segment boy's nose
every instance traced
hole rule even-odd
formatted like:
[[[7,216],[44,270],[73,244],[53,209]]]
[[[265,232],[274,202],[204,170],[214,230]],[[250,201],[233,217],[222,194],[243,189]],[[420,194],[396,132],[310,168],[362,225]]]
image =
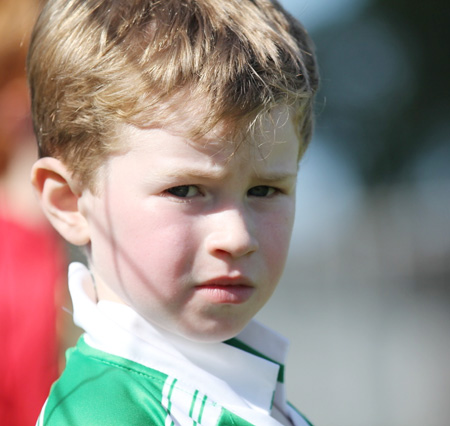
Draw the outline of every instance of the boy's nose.
[[[211,221],[208,235],[206,239],[206,244],[208,252],[214,255],[219,254],[227,254],[233,258],[241,257],[257,251],[259,247],[258,241],[255,237],[248,220],[238,209],[230,209],[219,212],[210,215],[209,219]]]

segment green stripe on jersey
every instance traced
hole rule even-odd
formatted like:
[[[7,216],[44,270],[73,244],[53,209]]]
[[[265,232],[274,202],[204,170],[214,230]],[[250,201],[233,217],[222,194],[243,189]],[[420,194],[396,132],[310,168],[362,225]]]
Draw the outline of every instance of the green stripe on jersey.
[[[197,396],[199,392],[198,390],[195,390],[192,400],[191,406],[190,408],[189,417],[193,418],[193,413],[195,404],[197,397]]]
[[[198,419],[198,421],[201,425],[203,413],[204,411],[207,398],[207,397],[208,396],[204,395],[201,406]]]

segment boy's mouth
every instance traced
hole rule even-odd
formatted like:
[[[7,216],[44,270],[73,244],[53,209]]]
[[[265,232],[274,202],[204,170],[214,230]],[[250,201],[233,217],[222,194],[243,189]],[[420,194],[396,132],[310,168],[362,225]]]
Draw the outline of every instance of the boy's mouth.
[[[249,300],[256,289],[250,280],[244,277],[238,277],[234,278],[226,277],[219,277],[207,281],[196,286],[196,292],[200,293],[210,301],[210,302],[220,304],[241,304]]]

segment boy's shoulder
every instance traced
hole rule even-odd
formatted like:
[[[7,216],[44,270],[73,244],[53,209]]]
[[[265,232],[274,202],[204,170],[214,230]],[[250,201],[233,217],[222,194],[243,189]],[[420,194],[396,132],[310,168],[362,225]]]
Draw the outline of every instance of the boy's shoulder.
[[[76,348],[70,349],[67,354],[67,365],[60,379],[53,385],[48,399],[42,410],[37,426],[44,425],[48,426],[81,425],[85,426],[104,425],[138,425],[147,424],[164,425],[165,418],[168,414],[161,403],[162,397],[162,392],[167,376],[161,372],[147,368],[137,363],[99,351],[87,345],[81,337]]]
[[[191,391],[180,384],[178,380],[165,374],[132,361],[94,349],[84,342],[83,336],[75,348],[69,350],[67,356],[67,365],[61,377],[52,387],[49,398],[43,408],[36,426],[92,426],[105,425],[114,426],[150,424],[156,426],[165,426],[168,419],[176,418],[189,420],[189,424],[251,426],[252,424],[237,416],[197,391]],[[169,424],[173,424],[169,419]]]

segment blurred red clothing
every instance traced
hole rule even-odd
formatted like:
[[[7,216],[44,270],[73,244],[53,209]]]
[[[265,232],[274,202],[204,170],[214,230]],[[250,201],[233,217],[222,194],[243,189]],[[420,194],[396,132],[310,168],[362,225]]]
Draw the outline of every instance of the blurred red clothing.
[[[31,426],[35,424],[41,408],[48,394],[51,385],[58,375],[57,315],[56,300],[59,285],[62,281],[64,262],[61,244],[51,228],[45,224],[30,227],[0,215],[0,375],[0,425],[5,426]]]

